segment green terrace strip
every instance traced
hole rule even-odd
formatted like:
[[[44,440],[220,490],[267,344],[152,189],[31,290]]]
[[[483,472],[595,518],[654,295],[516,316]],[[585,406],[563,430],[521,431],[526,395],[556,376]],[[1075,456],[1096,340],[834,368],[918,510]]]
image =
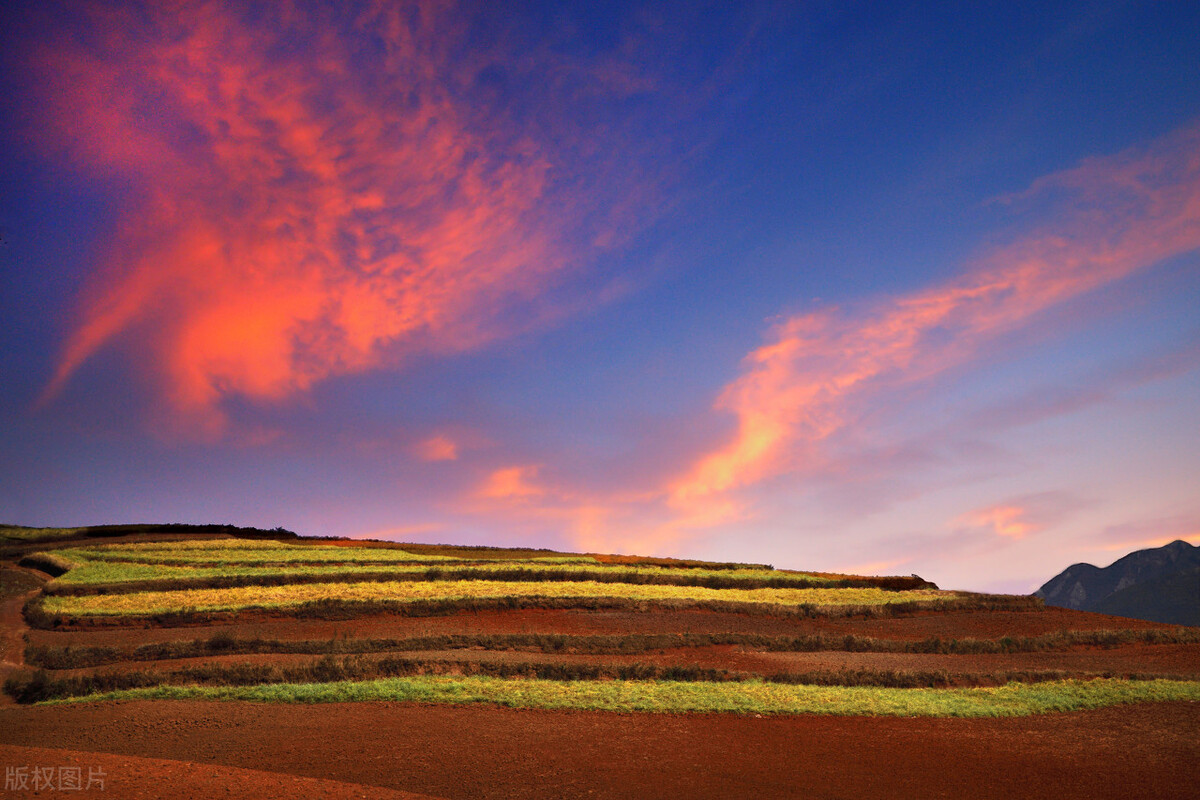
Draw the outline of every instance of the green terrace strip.
[[[998,687],[919,689],[798,685],[749,681],[736,683],[668,681],[561,681],[481,677],[413,676],[363,681],[275,684],[237,687],[215,686],[164,686],[108,692],[81,698],[88,701],[167,699],[307,703],[367,701],[389,701],[456,704],[485,703],[527,709],[686,713],[811,714],[886,716],[1002,717],[1092,709],[1124,703],[1200,701],[1200,683],[1187,681],[1102,679],[1051,681],[1033,684],[1013,683]],[[80,702],[76,699],[50,702]]]
[[[381,601],[402,603],[426,601],[510,598],[613,598],[635,600],[680,600],[799,606],[871,606],[954,597],[955,593],[930,590],[889,591],[877,588],[739,589],[711,589],[703,587],[643,585],[573,581],[527,583],[482,580],[474,581],[431,581],[293,584],[271,587],[253,586],[217,589],[141,592],[111,595],[45,596],[41,611],[50,615],[80,616],[97,615],[147,615],[175,612],[231,611],[252,608],[269,609],[296,606],[335,597],[342,602]]]
[[[902,600],[883,605],[792,605],[680,599],[644,600],[606,596],[588,597],[501,597],[430,600],[343,600],[335,596],[300,604],[270,608],[250,607],[225,611],[200,611],[189,609],[148,614],[92,615],[71,616],[48,613],[43,606],[46,598],[36,597],[25,605],[23,613],[28,625],[43,629],[134,627],[148,626],[179,627],[216,624],[261,615],[304,619],[345,620],[383,614],[410,617],[423,617],[524,609],[588,611],[659,612],[703,611],[786,618],[889,618],[931,613],[959,613],[985,611],[1036,612],[1045,608],[1042,600],[1036,597],[945,592],[933,600]]]
[[[32,528],[17,526],[0,526],[0,540],[6,540],[22,542],[45,541],[82,535],[86,528]]]
[[[601,564],[615,566],[702,570],[713,572],[742,571],[769,573],[774,571],[770,565],[630,557],[601,556],[533,551],[509,551],[487,548],[414,545],[384,547],[364,546],[349,547],[322,543],[302,543],[264,539],[244,539],[225,538],[187,541],[84,545],[70,550],[80,558],[184,565],[242,563],[390,563],[396,562],[447,563],[520,562],[538,564]]]
[[[82,560],[69,561],[60,554],[36,554],[21,562],[60,576],[46,587],[47,594],[92,594],[145,591],[214,588],[295,583],[428,580],[575,581],[692,586],[712,588],[846,588],[874,586],[890,590],[930,588],[917,578],[858,579],[836,581],[797,573],[756,571],[716,571],[651,567],[607,567],[579,564],[544,565],[521,562],[435,566],[396,563],[385,568],[359,565],[256,566],[232,565],[223,567],[177,566],[137,563]]]
[[[58,552],[59,556],[87,561],[94,560],[186,565],[199,564],[340,563],[442,562],[455,560],[448,557],[435,555],[418,555],[399,549],[342,547],[330,545],[301,545],[271,541],[222,539],[163,543],[119,544],[71,548]]]
[[[329,565],[352,564],[356,565],[429,564],[471,564],[482,563],[497,564],[512,563],[518,560],[480,558],[465,560],[447,556],[417,555],[394,549],[368,548],[360,549],[326,546],[302,546],[289,549],[275,549],[240,548],[232,550],[220,549],[196,551],[126,551],[122,549],[72,548],[59,554],[81,561],[101,561],[172,566],[277,565]],[[517,563],[548,565],[560,565],[581,563],[596,565],[596,561],[589,556],[571,557],[547,557],[521,560]]]
[[[567,681],[648,680],[683,682],[740,682],[753,681],[799,685],[864,686],[896,688],[1001,686],[1015,681],[1029,683],[1105,677],[1133,680],[1178,679],[1171,675],[1136,673],[1115,675],[1081,671],[1045,670],[1008,670],[996,672],[951,672],[947,670],[898,670],[846,669],[760,674],[694,665],[615,664],[528,660],[522,662],[386,656],[378,658],[357,655],[338,658],[330,655],[308,662],[281,664],[237,662],[190,665],[167,673],[154,670],[128,670],[52,676],[41,670],[27,680],[15,675],[5,682],[4,691],[22,704],[112,691],[170,685],[250,686],[283,683],[327,683],[425,675],[477,676]]]
[[[104,646],[26,647],[25,660],[28,664],[53,670],[88,668],[122,662],[153,661],[240,654],[353,654],[467,649],[600,655],[637,654],[681,648],[694,648],[731,645],[764,652],[811,652],[824,651],[961,655],[1066,651],[1080,647],[1112,649],[1130,645],[1190,644],[1200,642],[1200,629],[1182,627],[1171,630],[1064,631],[1033,637],[1002,637],[998,639],[947,639],[932,637],[915,641],[821,634],[794,636],[772,636],[740,633],[684,634],[576,635],[541,633],[492,634],[442,634],[393,639],[365,639],[335,638],[320,640],[239,639],[222,632],[208,638],[154,643],[127,648]]]

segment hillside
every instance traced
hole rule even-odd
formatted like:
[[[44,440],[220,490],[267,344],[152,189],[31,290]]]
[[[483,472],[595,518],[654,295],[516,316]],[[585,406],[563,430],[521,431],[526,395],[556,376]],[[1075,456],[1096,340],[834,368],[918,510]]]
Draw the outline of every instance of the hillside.
[[[1049,605],[1174,624],[1200,626],[1200,548],[1179,539],[1163,547],[1134,551],[1104,569],[1085,563],[1072,565],[1042,586],[1035,594]]]
[[[1183,798],[1200,777],[1200,747],[1188,732],[1200,725],[1200,631],[1046,606],[1038,598],[943,591],[915,576],[862,576],[779,570],[770,566],[553,551],[328,540],[141,528],[117,536],[61,536],[1,563],[5,694],[0,712],[0,759],[108,766],[110,796],[153,796],[208,797],[227,792],[282,796],[291,778],[295,796],[320,789],[319,797],[389,796],[388,791],[438,798],[671,797],[1018,797],[1049,793],[1061,799],[1117,797],[1137,785],[1145,797]]]

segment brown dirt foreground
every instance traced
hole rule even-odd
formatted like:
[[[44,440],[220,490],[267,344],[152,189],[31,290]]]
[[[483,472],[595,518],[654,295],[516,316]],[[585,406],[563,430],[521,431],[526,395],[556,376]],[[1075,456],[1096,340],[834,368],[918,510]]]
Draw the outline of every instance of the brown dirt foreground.
[[[1200,709],[1199,703],[1147,704],[1076,713],[984,720],[795,716],[673,715],[522,711],[492,707],[373,703],[302,706],[227,702],[141,701],[52,707],[0,707],[0,737],[5,743],[87,751],[77,756],[85,765],[95,752],[118,754],[109,771],[112,780],[153,783],[113,797],[188,796],[191,766],[160,767],[177,773],[138,772],[146,758],[272,771],[280,774],[459,798],[850,798],[1194,798],[1200,781]],[[292,796],[247,784],[230,789],[235,796]],[[31,761],[27,750],[0,749],[6,765]],[[209,767],[200,773],[218,781],[224,773]]]

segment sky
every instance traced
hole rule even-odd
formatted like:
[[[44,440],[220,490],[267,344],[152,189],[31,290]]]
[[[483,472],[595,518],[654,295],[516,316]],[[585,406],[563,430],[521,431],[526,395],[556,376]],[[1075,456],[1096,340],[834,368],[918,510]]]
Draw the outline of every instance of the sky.
[[[1109,563],[1131,550],[1200,537],[1200,8],[1189,2],[985,3],[411,3],[12,2],[0,15],[0,523],[40,526],[141,522],[233,523],[323,535],[678,556],[865,574],[919,574],[945,588],[1028,593],[1073,562]]]

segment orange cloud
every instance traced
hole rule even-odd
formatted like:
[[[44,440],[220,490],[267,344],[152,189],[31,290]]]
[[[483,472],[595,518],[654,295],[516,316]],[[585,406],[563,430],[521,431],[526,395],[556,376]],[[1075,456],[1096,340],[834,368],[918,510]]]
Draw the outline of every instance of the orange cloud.
[[[969,527],[989,529],[996,535],[1014,539],[1024,538],[1028,533],[1036,531],[1040,527],[1027,520],[1028,513],[1027,509],[1012,505],[999,505],[977,510],[958,518],[960,523]]]
[[[515,465],[492,470],[477,487],[466,501],[472,512],[493,515],[500,514],[537,528],[568,536],[576,547],[593,551],[615,550],[632,553],[651,554],[665,551],[669,544],[679,538],[681,532],[662,513],[659,493],[654,491],[621,493],[585,492],[564,487],[544,478],[540,465]]]
[[[45,133],[88,169],[106,170],[136,185],[106,263],[87,293],[44,397],[53,399],[85,362],[124,331],[135,331],[142,358],[188,430],[219,435],[226,421],[220,403],[232,395],[273,402],[305,391],[326,378],[400,364],[413,354],[463,352],[553,318],[559,311],[545,294],[566,279],[593,241],[616,238],[602,230],[570,230],[583,199],[550,178],[556,152],[501,111],[472,102],[471,75],[486,66],[459,53],[461,11],[432,4],[409,10],[381,3],[348,22],[303,5],[252,16],[220,3],[197,3],[162,9],[94,9],[90,38],[62,39],[40,52],[37,67],[47,78],[50,125]]]
[[[991,338],[1028,324],[1043,311],[1165,259],[1200,248],[1200,127],[1193,127],[1155,142],[1151,147],[1086,161],[1079,167],[1038,181],[1022,200],[1054,194],[1057,207],[1046,228],[990,252],[958,280],[900,297],[883,299],[851,311],[830,310],[795,316],[774,327],[769,342],[746,357],[744,374],[722,391],[715,409],[737,416],[737,434],[726,444],[701,458],[669,486],[669,503],[683,514],[698,506],[723,509],[721,516],[733,520],[740,512],[730,493],[782,473],[822,469],[822,442],[857,421],[867,400],[884,390],[925,380],[971,360]]]
[[[546,490],[535,483],[540,468],[526,465],[509,467],[495,470],[488,477],[478,494],[481,498],[509,500],[525,500],[546,495]]]
[[[432,462],[439,461],[448,461],[457,460],[459,453],[459,445],[454,441],[443,435],[438,435],[418,443],[415,448],[416,455],[423,460]]]

